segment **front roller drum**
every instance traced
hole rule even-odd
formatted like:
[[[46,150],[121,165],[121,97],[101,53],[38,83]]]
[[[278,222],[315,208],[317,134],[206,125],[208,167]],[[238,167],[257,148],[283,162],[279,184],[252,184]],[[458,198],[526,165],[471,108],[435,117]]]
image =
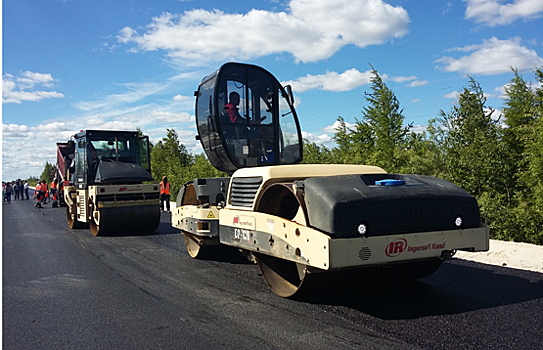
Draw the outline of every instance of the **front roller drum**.
[[[185,244],[187,252],[191,258],[195,259],[210,260],[220,260],[232,258],[235,255],[239,255],[237,250],[219,243],[218,237],[204,237],[196,235],[186,231],[181,231],[184,235]]]
[[[66,206],[66,212],[67,222],[70,229],[79,229],[86,228],[87,224],[83,222],[77,220],[76,207],[75,203],[72,207],[68,206]]]
[[[160,208],[156,205],[148,205],[144,206],[125,207],[103,208],[99,208],[96,212],[93,207],[89,221],[89,227],[93,235],[97,236],[112,235],[118,235],[143,232],[148,232],[156,230],[160,222]]]

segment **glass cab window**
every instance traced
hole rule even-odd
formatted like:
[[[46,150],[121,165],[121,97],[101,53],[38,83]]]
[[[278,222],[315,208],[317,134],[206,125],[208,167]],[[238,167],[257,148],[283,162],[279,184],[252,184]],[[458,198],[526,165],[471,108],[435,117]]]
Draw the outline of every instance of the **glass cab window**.
[[[86,153],[87,155],[86,148],[86,142],[85,138],[80,138],[76,144],[75,157],[75,183],[80,184],[86,183],[87,164]]]
[[[259,67],[241,64],[229,63],[221,67],[217,73],[204,79],[197,94],[197,122],[200,139],[209,159],[221,171],[232,172],[238,168],[282,164],[291,164],[300,162],[302,156],[299,126],[292,104],[282,86],[269,72]]]

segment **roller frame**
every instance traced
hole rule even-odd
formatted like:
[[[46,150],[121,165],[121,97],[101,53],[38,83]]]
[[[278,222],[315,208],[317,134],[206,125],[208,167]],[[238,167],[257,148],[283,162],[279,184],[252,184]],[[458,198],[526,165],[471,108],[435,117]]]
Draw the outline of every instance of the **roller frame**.
[[[177,207],[172,213],[172,218],[171,222],[173,227],[198,237],[212,239],[214,238],[218,240],[220,228],[219,227],[219,209],[217,206],[203,205],[184,205],[186,206]]]
[[[391,264],[408,261],[442,257],[444,252],[459,250],[474,251],[488,251],[489,228],[483,224],[480,228],[472,229],[414,233],[402,235],[393,235],[344,239],[334,239],[324,233],[298,223],[267,214],[239,210],[225,209],[220,212],[220,243],[290,261],[324,270]],[[407,242],[396,246],[397,256],[386,256],[386,249],[395,242]],[[232,224],[235,220],[240,224]]]
[[[443,257],[445,252],[460,250],[471,251],[487,251],[489,247],[489,227],[483,223],[480,228],[414,233],[399,235],[395,234],[373,237],[361,237],[345,239],[335,239],[322,232],[306,226],[305,224],[268,214],[229,208],[219,209],[214,206],[206,207],[187,205],[175,209],[171,224],[176,228],[202,238],[219,238],[219,243],[245,250],[272,256],[323,270],[328,270],[378,265],[394,264],[408,261]],[[398,254],[393,256],[387,256],[386,249],[396,242],[406,242],[395,246]],[[302,221],[303,214],[299,214],[294,220]],[[206,223],[210,229],[200,229]],[[210,219],[210,213],[216,218]]]

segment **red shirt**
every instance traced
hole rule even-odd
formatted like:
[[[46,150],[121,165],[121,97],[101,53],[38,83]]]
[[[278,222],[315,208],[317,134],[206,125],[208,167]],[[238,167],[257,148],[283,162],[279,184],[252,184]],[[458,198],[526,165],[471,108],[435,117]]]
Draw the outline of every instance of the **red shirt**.
[[[227,110],[228,114],[229,117],[232,123],[236,123],[235,122],[238,116],[237,110],[235,106],[231,103],[227,103],[224,108]]]

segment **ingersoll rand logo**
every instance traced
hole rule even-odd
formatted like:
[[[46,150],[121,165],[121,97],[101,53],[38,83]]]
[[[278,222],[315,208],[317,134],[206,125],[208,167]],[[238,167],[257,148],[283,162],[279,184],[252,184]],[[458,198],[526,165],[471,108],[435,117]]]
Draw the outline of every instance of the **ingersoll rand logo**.
[[[389,243],[385,249],[385,252],[388,257],[393,257],[397,256],[403,252],[405,250],[406,250],[408,245],[406,239],[400,238]]]
[[[142,189],[138,187],[134,188],[122,187],[118,189],[118,192],[141,192],[142,190]]]
[[[235,216],[233,219],[233,225],[236,226],[240,226],[249,229],[254,229],[255,225],[255,221],[253,217],[243,216]]]
[[[419,245],[409,245],[406,239],[402,238],[398,238],[387,245],[385,249],[385,254],[389,257],[395,257],[399,255],[405,251],[412,253],[416,253],[435,250],[445,250],[446,242],[436,243],[426,243]]]

